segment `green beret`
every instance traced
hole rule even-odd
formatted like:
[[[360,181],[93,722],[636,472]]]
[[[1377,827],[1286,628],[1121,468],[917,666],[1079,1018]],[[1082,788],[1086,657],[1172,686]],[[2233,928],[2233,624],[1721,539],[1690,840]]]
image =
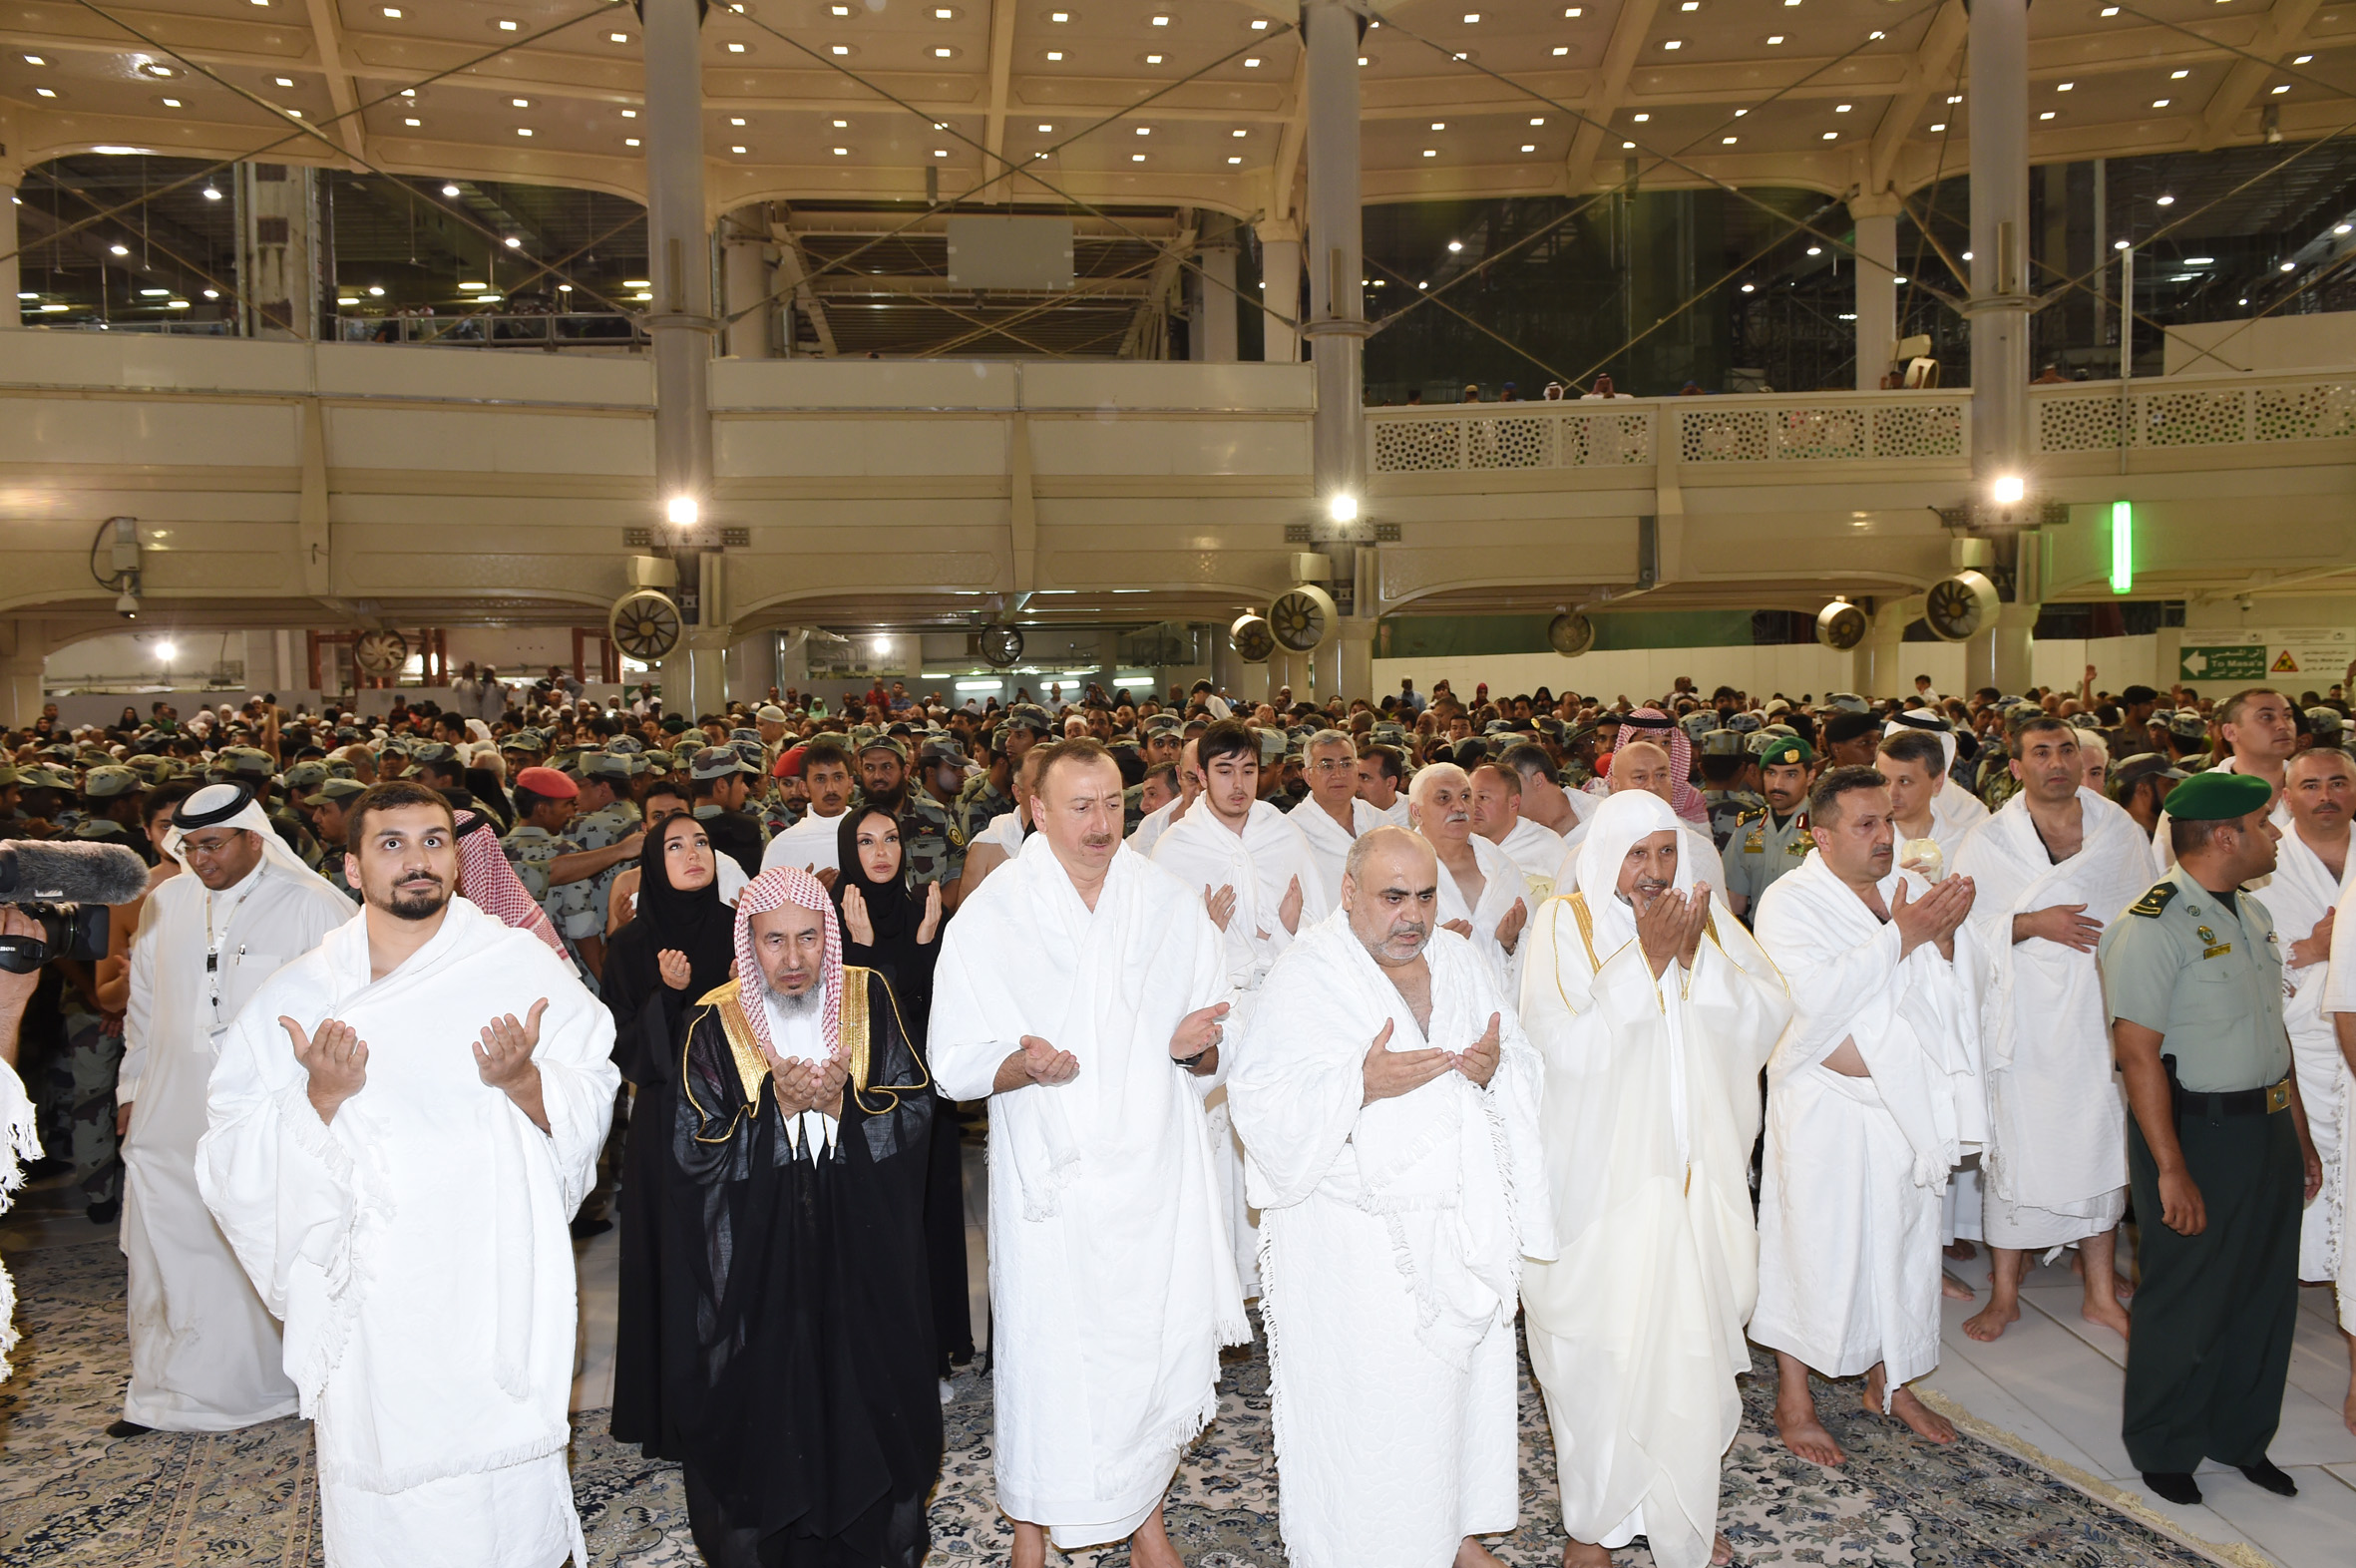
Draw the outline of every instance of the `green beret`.
[[[2237,819],[2267,807],[2273,791],[2264,779],[2240,773],[2210,771],[2194,775],[2169,791],[2162,806],[2171,819],[2182,821],[2216,821]]]
[[[1806,742],[1795,737],[1776,736],[1759,752],[1761,766],[1779,765],[1809,765],[1815,761],[1815,754]]]

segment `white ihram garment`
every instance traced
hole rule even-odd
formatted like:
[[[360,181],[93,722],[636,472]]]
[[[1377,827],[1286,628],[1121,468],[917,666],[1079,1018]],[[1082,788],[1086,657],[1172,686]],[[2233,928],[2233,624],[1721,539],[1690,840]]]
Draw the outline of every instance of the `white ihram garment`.
[[[1956,932],[1957,963],[1926,943],[1901,959],[1899,929],[1881,920],[1812,854],[1763,894],[1753,931],[1782,976],[1797,1009],[1770,1056],[1760,1213],[1760,1298],[1749,1328],[1752,1339],[1829,1376],[1853,1375],[1886,1362],[1885,1406],[1900,1385],[1937,1366],[1940,1325],[1940,1197],[1959,1158],[1985,1142],[1985,1098],[1977,1077],[1975,1009],[1961,979],[1968,966],[1969,928]],[[1824,1057],[1852,1038],[1871,1076],[1851,1078],[1824,1065]],[[1928,888],[1912,874],[1893,872],[1876,885],[1885,907],[1902,881],[1915,900]]]
[[[540,940],[454,896],[435,935],[392,974],[373,980],[366,920],[354,920],[265,984],[226,1035],[196,1165],[203,1196],[257,1288],[285,1324],[284,1365],[316,1429],[326,1559],[331,1568],[409,1568],[432,1562],[479,1568],[553,1568],[569,1551],[586,1561],[565,1460],[577,1322],[575,1261],[568,1224],[591,1179],[618,1085],[610,1014]],[[348,1023],[369,1046],[365,1084],[322,1125],[279,1014],[313,1031],[330,1018]],[[546,997],[534,1058],[551,1131],[543,1134],[502,1091],[483,1082],[472,1050],[483,1026],[502,1013],[524,1019]]]
[[[1281,1525],[1287,1558],[1298,1568],[1427,1568],[1452,1561],[1464,1536],[1512,1530],[1518,1511],[1514,1315],[1521,1254],[1552,1256],[1552,1229],[1538,1152],[1539,1061],[1469,942],[1442,930],[1427,943],[1431,1022],[1428,1032],[1338,912],[1304,933],[1271,972],[1229,1071],[1229,1094],[1247,1150],[1251,1196],[1262,1212],[1263,1321],[1268,1333]],[[1364,1060],[1387,1020],[1390,1052],[1467,1049],[1499,1017],[1500,1062],[1485,1090],[1452,1070],[1408,1093],[1364,1105]]]
[[[1305,836],[1324,885],[1329,908],[1338,904],[1346,859],[1356,839],[1374,828],[1386,824],[1388,820],[1368,803],[1353,796],[1350,803],[1353,825],[1347,832],[1313,799],[1303,801],[1288,817]]]
[[[1249,1022],[1263,979],[1294,938],[1279,914],[1290,885],[1297,879],[1303,894],[1296,925],[1304,932],[1332,911],[1333,903],[1315,863],[1309,842],[1290,816],[1264,801],[1255,801],[1239,836],[1206,804],[1178,819],[1156,841],[1151,860],[1191,889],[1234,888],[1235,905],[1221,936],[1230,991],[1224,1027],[1237,1038]],[[1246,1193],[1242,1149],[1235,1136],[1225,1088],[1213,1091],[1206,1100],[1217,1172],[1239,1281],[1247,1299],[1258,1295],[1259,1234]],[[1298,809],[1316,814],[1313,804]]]
[[[1468,840],[1484,881],[1477,907],[1469,904],[1444,860],[1438,861],[1438,924],[1461,920],[1469,922],[1474,952],[1491,967],[1493,983],[1508,997],[1517,994],[1520,970],[1518,940],[1514,954],[1508,954],[1496,936],[1497,927],[1519,900],[1527,912],[1530,902],[1528,886],[1520,869],[1500,848],[1474,833]]]
[[[123,1149],[126,1177],[120,1244],[127,1257],[131,1371],[124,1417],[141,1425],[176,1430],[229,1430],[294,1412],[297,1392],[281,1367],[281,1331],[200,1197],[196,1149],[205,1129],[207,1088],[226,1028],[273,974],[356,917],[354,903],[291,857],[272,857],[275,829],[234,818],[226,824],[264,835],[264,856],[244,882],[215,894],[187,872],[164,881],[147,899],[132,943],[124,1060],[116,1097],[134,1108]]]
[[[1722,904],[1727,898],[1724,864],[1710,832],[1680,820],[1679,825],[1688,836],[1681,847],[1681,860],[1688,882],[1703,881]],[[1559,897],[1579,890],[1581,855],[1597,811],[1610,797],[1596,802],[1580,825],[1564,839],[1565,851],[1556,870],[1553,891]]]
[[[1749,1187],[1750,1155],[1762,1121],[1757,1077],[1792,1010],[1781,981],[1747,930],[1717,901],[1691,971],[1674,959],[1657,981],[1636,938],[1633,911],[1616,895],[1616,866],[1636,839],[1679,823],[1666,803],[1647,793],[1624,792],[1601,809],[1584,893],[1547,901],[1533,925],[1521,998],[1521,1016],[1546,1066],[1542,1128],[1561,1257],[1528,1267],[1521,1286],[1531,1358],[1553,1430],[1565,1525],[1575,1539],[1616,1547],[1644,1533],[1661,1568],[1702,1568],[1714,1547],[1721,1461],[1741,1424],[1735,1377],[1750,1366],[1743,1330],[1758,1292],[1758,1240]],[[1691,890],[1682,866],[1674,885]]]
[[[5,1213],[23,1182],[22,1163],[42,1157],[34,1109],[12,1064],[0,1059],[0,1213]],[[19,1338],[13,1320],[15,1296],[12,1282],[4,1266],[0,1268],[0,1382],[6,1381],[10,1372],[8,1358]]]
[[[1556,875],[1567,847],[1564,835],[1522,816],[1499,845],[1521,870],[1528,884],[1533,914],[1538,903],[1553,895]]]
[[[990,1101],[988,1230],[994,1381],[993,1452],[998,1504],[1012,1518],[1047,1526],[1063,1551],[1123,1539],[1160,1503],[1184,1449],[1216,1410],[1220,1347],[1250,1336],[1220,1200],[1204,1097],[1221,1079],[1195,1076],[1169,1058],[1169,1040],[1183,1016],[1228,995],[1219,935],[1204,912],[1201,894],[1124,847],[1116,849],[1091,913],[1041,834],[968,900],[944,934],[930,1031],[932,1067],[943,1094]],[[997,1069],[1027,1033],[1079,1059],[1073,1080],[991,1093]],[[1039,984],[1041,969],[1070,982]]]
[[[2356,1183],[2347,1158],[2351,1113],[2356,1110],[2356,1082],[2339,1047],[2332,1015],[2335,999],[2356,1012],[2356,997],[2346,978],[2356,969],[2356,935],[2344,947],[2336,920],[2328,960],[2301,968],[2290,968],[2290,946],[2305,940],[2326,913],[2341,908],[2356,880],[2356,843],[2352,843],[2337,879],[2301,837],[2295,823],[2281,834],[2274,873],[2263,899],[2282,942],[2285,985],[2291,990],[2283,1005],[2301,1099],[2323,1172],[2322,1189],[2302,1213],[2299,1278],[2335,1283],[2344,1312],[2356,1292],[2356,1259],[2344,1242],[2351,1189]],[[2346,910],[2347,924],[2356,927],[2356,909]]]
[[[2109,929],[2152,883],[2143,831],[2124,810],[2083,786],[2076,794],[2082,848],[2061,864],[2053,864],[2029,812],[2027,794],[2017,794],[1971,833],[1949,862],[1953,874],[1973,879],[1971,991],[1978,996],[1981,1055],[1991,1135],[1981,1158],[1984,1237],[1992,1246],[2024,1250],[2058,1248],[2115,1228],[2126,1209],[2126,1097],[2117,1077],[2097,957],[2042,938],[2012,941],[2014,918],[2058,905],[2085,905],[2084,915]]]

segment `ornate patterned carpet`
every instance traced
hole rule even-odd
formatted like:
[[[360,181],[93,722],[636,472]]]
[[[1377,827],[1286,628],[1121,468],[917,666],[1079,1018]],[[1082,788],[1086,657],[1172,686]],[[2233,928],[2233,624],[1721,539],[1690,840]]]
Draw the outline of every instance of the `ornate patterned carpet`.
[[[107,1439],[128,1366],[123,1341],[123,1261],[111,1243],[16,1254],[23,1341],[13,1381],[0,1386],[0,1565],[235,1568],[319,1563],[315,1474],[306,1424],[292,1418],[234,1434]],[[1771,1439],[1766,1377],[1746,1379],[1746,1426],[1726,1464],[1723,1524],[1744,1563],[1942,1567],[2193,1568],[2210,1560],[2084,1495],[2041,1469],[1968,1437],[1940,1450],[1859,1409],[1855,1383],[1817,1388],[1826,1424],[1852,1457],[1843,1471],[1827,1471],[1792,1457]],[[1282,1568],[1267,1430],[1267,1367],[1262,1355],[1236,1355],[1227,1367],[1220,1417],[1183,1466],[1167,1515],[1182,1552],[1194,1568]],[[571,1463],[595,1568],[697,1568],[677,1471],[610,1442],[599,1410],[577,1415]],[[988,1378],[967,1372],[949,1409],[948,1464],[933,1506],[934,1564],[1004,1563],[1012,1536],[991,1503]],[[1516,1566],[1557,1563],[1562,1544],[1545,1419],[1525,1370],[1522,1388],[1523,1528],[1493,1549]],[[1125,1551],[1079,1554],[1091,1568],[1124,1568]],[[1620,1553],[1629,1568],[1652,1568],[1646,1552]]]

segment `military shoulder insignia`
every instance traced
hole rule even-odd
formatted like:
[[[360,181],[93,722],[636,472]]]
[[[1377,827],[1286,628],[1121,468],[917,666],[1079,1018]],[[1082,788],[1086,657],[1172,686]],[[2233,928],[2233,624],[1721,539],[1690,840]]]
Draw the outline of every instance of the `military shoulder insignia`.
[[[2162,914],[2166,906],[2178,893],[2178,886],[2171,880],[2164,880],[2156,884],[2138,901],[2130,907],[2130,913],[2147,918],[2157,918]]]
[[[1756,809],[1743,809],[1738,818],[1738,824],[1747,824],[1756,819],[1765,817],[1767,810],[1764,806]]]

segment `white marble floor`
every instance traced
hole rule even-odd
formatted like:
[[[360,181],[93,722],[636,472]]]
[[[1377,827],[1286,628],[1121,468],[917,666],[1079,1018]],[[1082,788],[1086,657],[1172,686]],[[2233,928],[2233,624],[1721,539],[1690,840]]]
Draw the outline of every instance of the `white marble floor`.
[[[2350,1374],[2345,1342],[2337,1332],[2329,1290],[2302,1288],[2298,1331],[2280,1428],[2270,1456],[2299,1482],[2298,1498],[2276,1498],[2222,1465],[2208,1464],[2197,1475],[2204,1503],[2190,1508],[2171,1506],[2145,1490],[2119,1434],[2126,1341],[2080,1317],[2080,1283],[2063,1265],[2034,1270],[2022,1293],[2023,1317],[1992,1345],[1973,1342],[1961,1328],[1981,1303],[1946,1302],[1942,1366],[1924,1381],[1972,1414],[2046,1454],[2130,1491],[2191,1538],[2217,1546],[2246,1546],[2285,1568],[2343,1568],[2356,1559],[2356,1439],[2340,1418]],[[1985,1299],[1987,1267],[1984,1249],[1980,1259],[1948,1267]]]

